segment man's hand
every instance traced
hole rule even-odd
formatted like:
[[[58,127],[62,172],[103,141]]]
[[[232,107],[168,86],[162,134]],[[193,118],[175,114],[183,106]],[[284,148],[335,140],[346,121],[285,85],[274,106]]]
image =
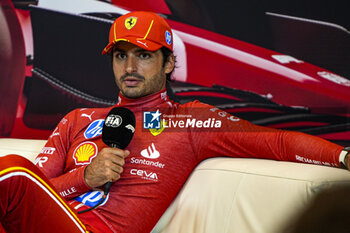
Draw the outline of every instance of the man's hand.
[[[86,184],[92,188],[98,187],[103,185],[109,181],[113,182],[117,181],[120,177],[120,175],[123,171],[123,167],[125,163],[125,158],[131,153],[127,150],[122,150],[122,149],[106,147],[102,149],[89,165],[85,168],[84,177]]]

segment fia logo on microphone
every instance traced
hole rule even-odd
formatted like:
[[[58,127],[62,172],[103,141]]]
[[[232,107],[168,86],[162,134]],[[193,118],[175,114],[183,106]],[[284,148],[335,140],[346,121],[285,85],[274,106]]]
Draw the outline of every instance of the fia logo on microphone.
[[[161,114],[158,109],[156,112],[152,111],[154,112],[149,111],[143,112],[143,128],[146,129],[157,129],[161,128],[161,117],[160,119]]]
[[[122,123],[122,118],[118,115],[111,114],[110,116],[109,114],[105,120],[105,124],[107,127],[111,127],[115,128],[119,127]]]

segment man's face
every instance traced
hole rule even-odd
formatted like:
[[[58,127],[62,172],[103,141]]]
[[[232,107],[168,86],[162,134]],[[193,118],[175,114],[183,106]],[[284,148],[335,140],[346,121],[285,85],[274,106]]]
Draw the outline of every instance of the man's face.
[[[163,66],[163,56],[161,51],[159,50],[153,52],[145,50],[137,46],[127,42],[122,41],[117,44],[113,50],[113,69],[117,86],[118,86],[123,96],[130,98],[138,98],[155,93],[165,88],[166,82],[166,74],[171,72],[174,66],[174,59],[173,55]]]

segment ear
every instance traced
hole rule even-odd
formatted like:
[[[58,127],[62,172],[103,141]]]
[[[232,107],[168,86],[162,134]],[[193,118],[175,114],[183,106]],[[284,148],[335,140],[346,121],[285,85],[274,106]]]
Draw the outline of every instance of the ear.
[[[168,58],[165,64],[164,69],[165,73],[168,74],[174,70],[175,66],[175,58],[173,54],[171,54]]]

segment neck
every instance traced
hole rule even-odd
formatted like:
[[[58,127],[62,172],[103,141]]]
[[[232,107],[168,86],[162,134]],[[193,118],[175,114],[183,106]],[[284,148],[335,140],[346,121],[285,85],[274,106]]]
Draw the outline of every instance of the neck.
[[[147,108],[152,108],[161,104],[169,100],[168,96],[167,95],[166,89],[165,88],[160,91],[140,98],[128,98],[119,93],[118,104],[117,102],[116,106],[121,106],[133,109],[133,111],[142,111],[142,109]]]

